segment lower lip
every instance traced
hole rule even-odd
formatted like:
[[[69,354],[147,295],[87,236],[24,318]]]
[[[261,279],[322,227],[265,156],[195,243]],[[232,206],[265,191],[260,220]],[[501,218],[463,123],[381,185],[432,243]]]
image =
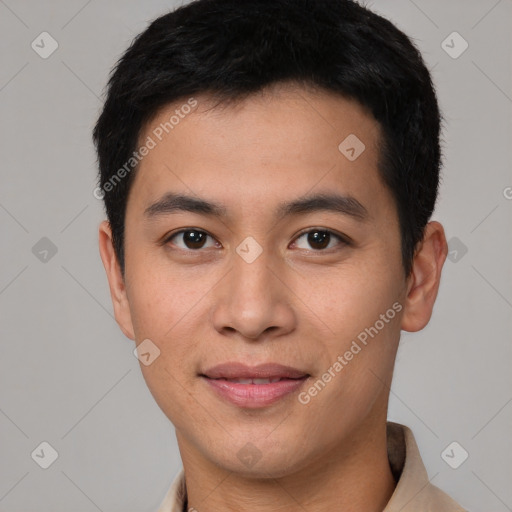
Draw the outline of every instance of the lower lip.
[[[273,404],[286,396],[299,390],[307,379],[307,376],[300,379],[285,379],[277,382],[265,384],[245,384],[237,383],[221,379],[211,379],[206,377],[202,377],[219,395],[237,406],[251,408],[261,408]]]

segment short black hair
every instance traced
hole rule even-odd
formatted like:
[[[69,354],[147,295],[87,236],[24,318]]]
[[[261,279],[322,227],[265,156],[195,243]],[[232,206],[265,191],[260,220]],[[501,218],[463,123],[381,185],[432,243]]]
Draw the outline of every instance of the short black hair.
[[[395,200],[400,225],[402,261],[406,276],[410,274],[415,250],[434,209],[438,191],[441,163],[440,130],[442,118],[430,74],[419,51],[409,37],[389,21],[353,0],[195,0],[154,20],[132,43],[116,64],[110,76],[104,105],[93,132],[99,167],[97,197],[102,197],[112,230],[114,247],[124,277],[124,223],[128,196],[137,166],[133,162],[133,172],[126,172],[126,162],[131,161],[144,125],[169,103],[203,93],[210,94],[221,102],[241,100],[274,84],[290,82],[337,94],[356,101],[372,114],[382,130],[378,167],[380,175]],[[118,171],[124,167],[123,180]]]

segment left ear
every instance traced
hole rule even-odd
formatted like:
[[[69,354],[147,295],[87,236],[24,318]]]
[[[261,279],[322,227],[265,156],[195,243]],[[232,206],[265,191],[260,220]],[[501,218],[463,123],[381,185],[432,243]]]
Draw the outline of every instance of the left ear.
[[[426,225],[423,239],[418,245],[416,249],[411,273],[407,281],[407,292],[401,326],[402,330],[413,332],[423,329],[428,323],[431,317],[439,287],[442,269],[448,253],[448,248],[443,227],[438,221],[431,221]]]

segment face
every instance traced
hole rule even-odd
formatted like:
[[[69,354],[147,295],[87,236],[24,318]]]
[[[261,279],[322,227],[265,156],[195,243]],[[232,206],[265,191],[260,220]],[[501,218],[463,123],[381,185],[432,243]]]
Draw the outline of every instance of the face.
[[[146,126],[140,138],[142,144],[150,136],[156,144],[142,160],[129,193],[125,223],[125,280],[120,283],[117,262],[108,246],[108,228],[104,229],[102,257],[108,272],[118,322],[126,335],[149,348],[151,364],[141,364],[142,373],[157,403],[175,426],[181,452],[228,470],[251,475],[286,475],[339,450],[347,451],[357,432],[368,432],[385,419],[389,388],[400,332],[413,280],[405,278],[401,257],[400,234],[395,204],[377,171],[379,131],[378,123],[356,103],[333,95],[280,86],[235,105],[217,107],[206,97],[197,97],[197,106],[160,138],[154,135],[182,104],[166,107]]]

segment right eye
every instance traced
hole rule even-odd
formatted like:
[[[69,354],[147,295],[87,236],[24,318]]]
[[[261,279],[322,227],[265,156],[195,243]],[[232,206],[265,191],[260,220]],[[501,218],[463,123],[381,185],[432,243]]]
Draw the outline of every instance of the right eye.
[[[218,244],[213,237],[204,231],[193,228],[189,228],[174,233],[167,238],[164,243],[168,243],[174,240],[177,239],[179,243],[173,242],[171,244],[182,250],[187,250],[196,251],[203,248],[214,247]],[[209,237],[215,242],[209,246],[205,245]]]

